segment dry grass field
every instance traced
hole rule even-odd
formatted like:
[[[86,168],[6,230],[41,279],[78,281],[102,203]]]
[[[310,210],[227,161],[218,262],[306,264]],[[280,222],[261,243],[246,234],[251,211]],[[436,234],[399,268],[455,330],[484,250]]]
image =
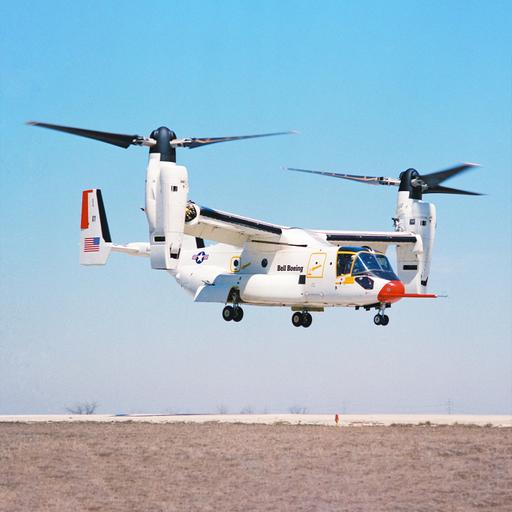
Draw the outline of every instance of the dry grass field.
[[[344,427],[220,424],[156,424],[128,423],[66,423],[40,424],[0,423],[0,511],[6,511],[204,511],[472,511],[512,511],[512,428],[501,428],[457,426],[435,427]]]

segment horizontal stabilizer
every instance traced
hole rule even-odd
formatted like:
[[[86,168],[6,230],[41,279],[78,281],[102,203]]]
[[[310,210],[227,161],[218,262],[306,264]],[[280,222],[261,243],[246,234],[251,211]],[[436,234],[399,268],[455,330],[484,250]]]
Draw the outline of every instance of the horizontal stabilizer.
[[[125,245],[121,245],[115,244],[111,247],[112,252],[116,252],[134,256],[150,257],[150,244],[146,242],[132,242]]]

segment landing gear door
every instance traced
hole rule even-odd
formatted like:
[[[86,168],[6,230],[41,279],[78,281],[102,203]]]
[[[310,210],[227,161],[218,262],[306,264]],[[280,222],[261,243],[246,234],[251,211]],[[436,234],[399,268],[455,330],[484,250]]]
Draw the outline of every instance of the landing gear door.
[[[327,254],[319,252],[317,253],[312,253],[309,260],[306,277],[309,279],[312,278],[323,278],[324,274],[324,270],[326,258]]]

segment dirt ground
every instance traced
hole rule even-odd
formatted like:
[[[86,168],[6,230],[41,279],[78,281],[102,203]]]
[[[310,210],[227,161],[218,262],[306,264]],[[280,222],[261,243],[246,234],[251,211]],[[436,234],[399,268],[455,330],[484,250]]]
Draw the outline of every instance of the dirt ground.
[[[332,427],[279,425],[102,423],[0,424],[0,511],[195,511],[332,511],[512,511],[512,429],[484,427]]]

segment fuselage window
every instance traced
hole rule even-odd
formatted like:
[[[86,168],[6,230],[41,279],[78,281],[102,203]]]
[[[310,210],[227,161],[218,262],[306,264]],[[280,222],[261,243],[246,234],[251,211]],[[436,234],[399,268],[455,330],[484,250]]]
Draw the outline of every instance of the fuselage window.
[[[351,267],[354,254],[337,254],[337,276],[343,275],[350,274]]]

